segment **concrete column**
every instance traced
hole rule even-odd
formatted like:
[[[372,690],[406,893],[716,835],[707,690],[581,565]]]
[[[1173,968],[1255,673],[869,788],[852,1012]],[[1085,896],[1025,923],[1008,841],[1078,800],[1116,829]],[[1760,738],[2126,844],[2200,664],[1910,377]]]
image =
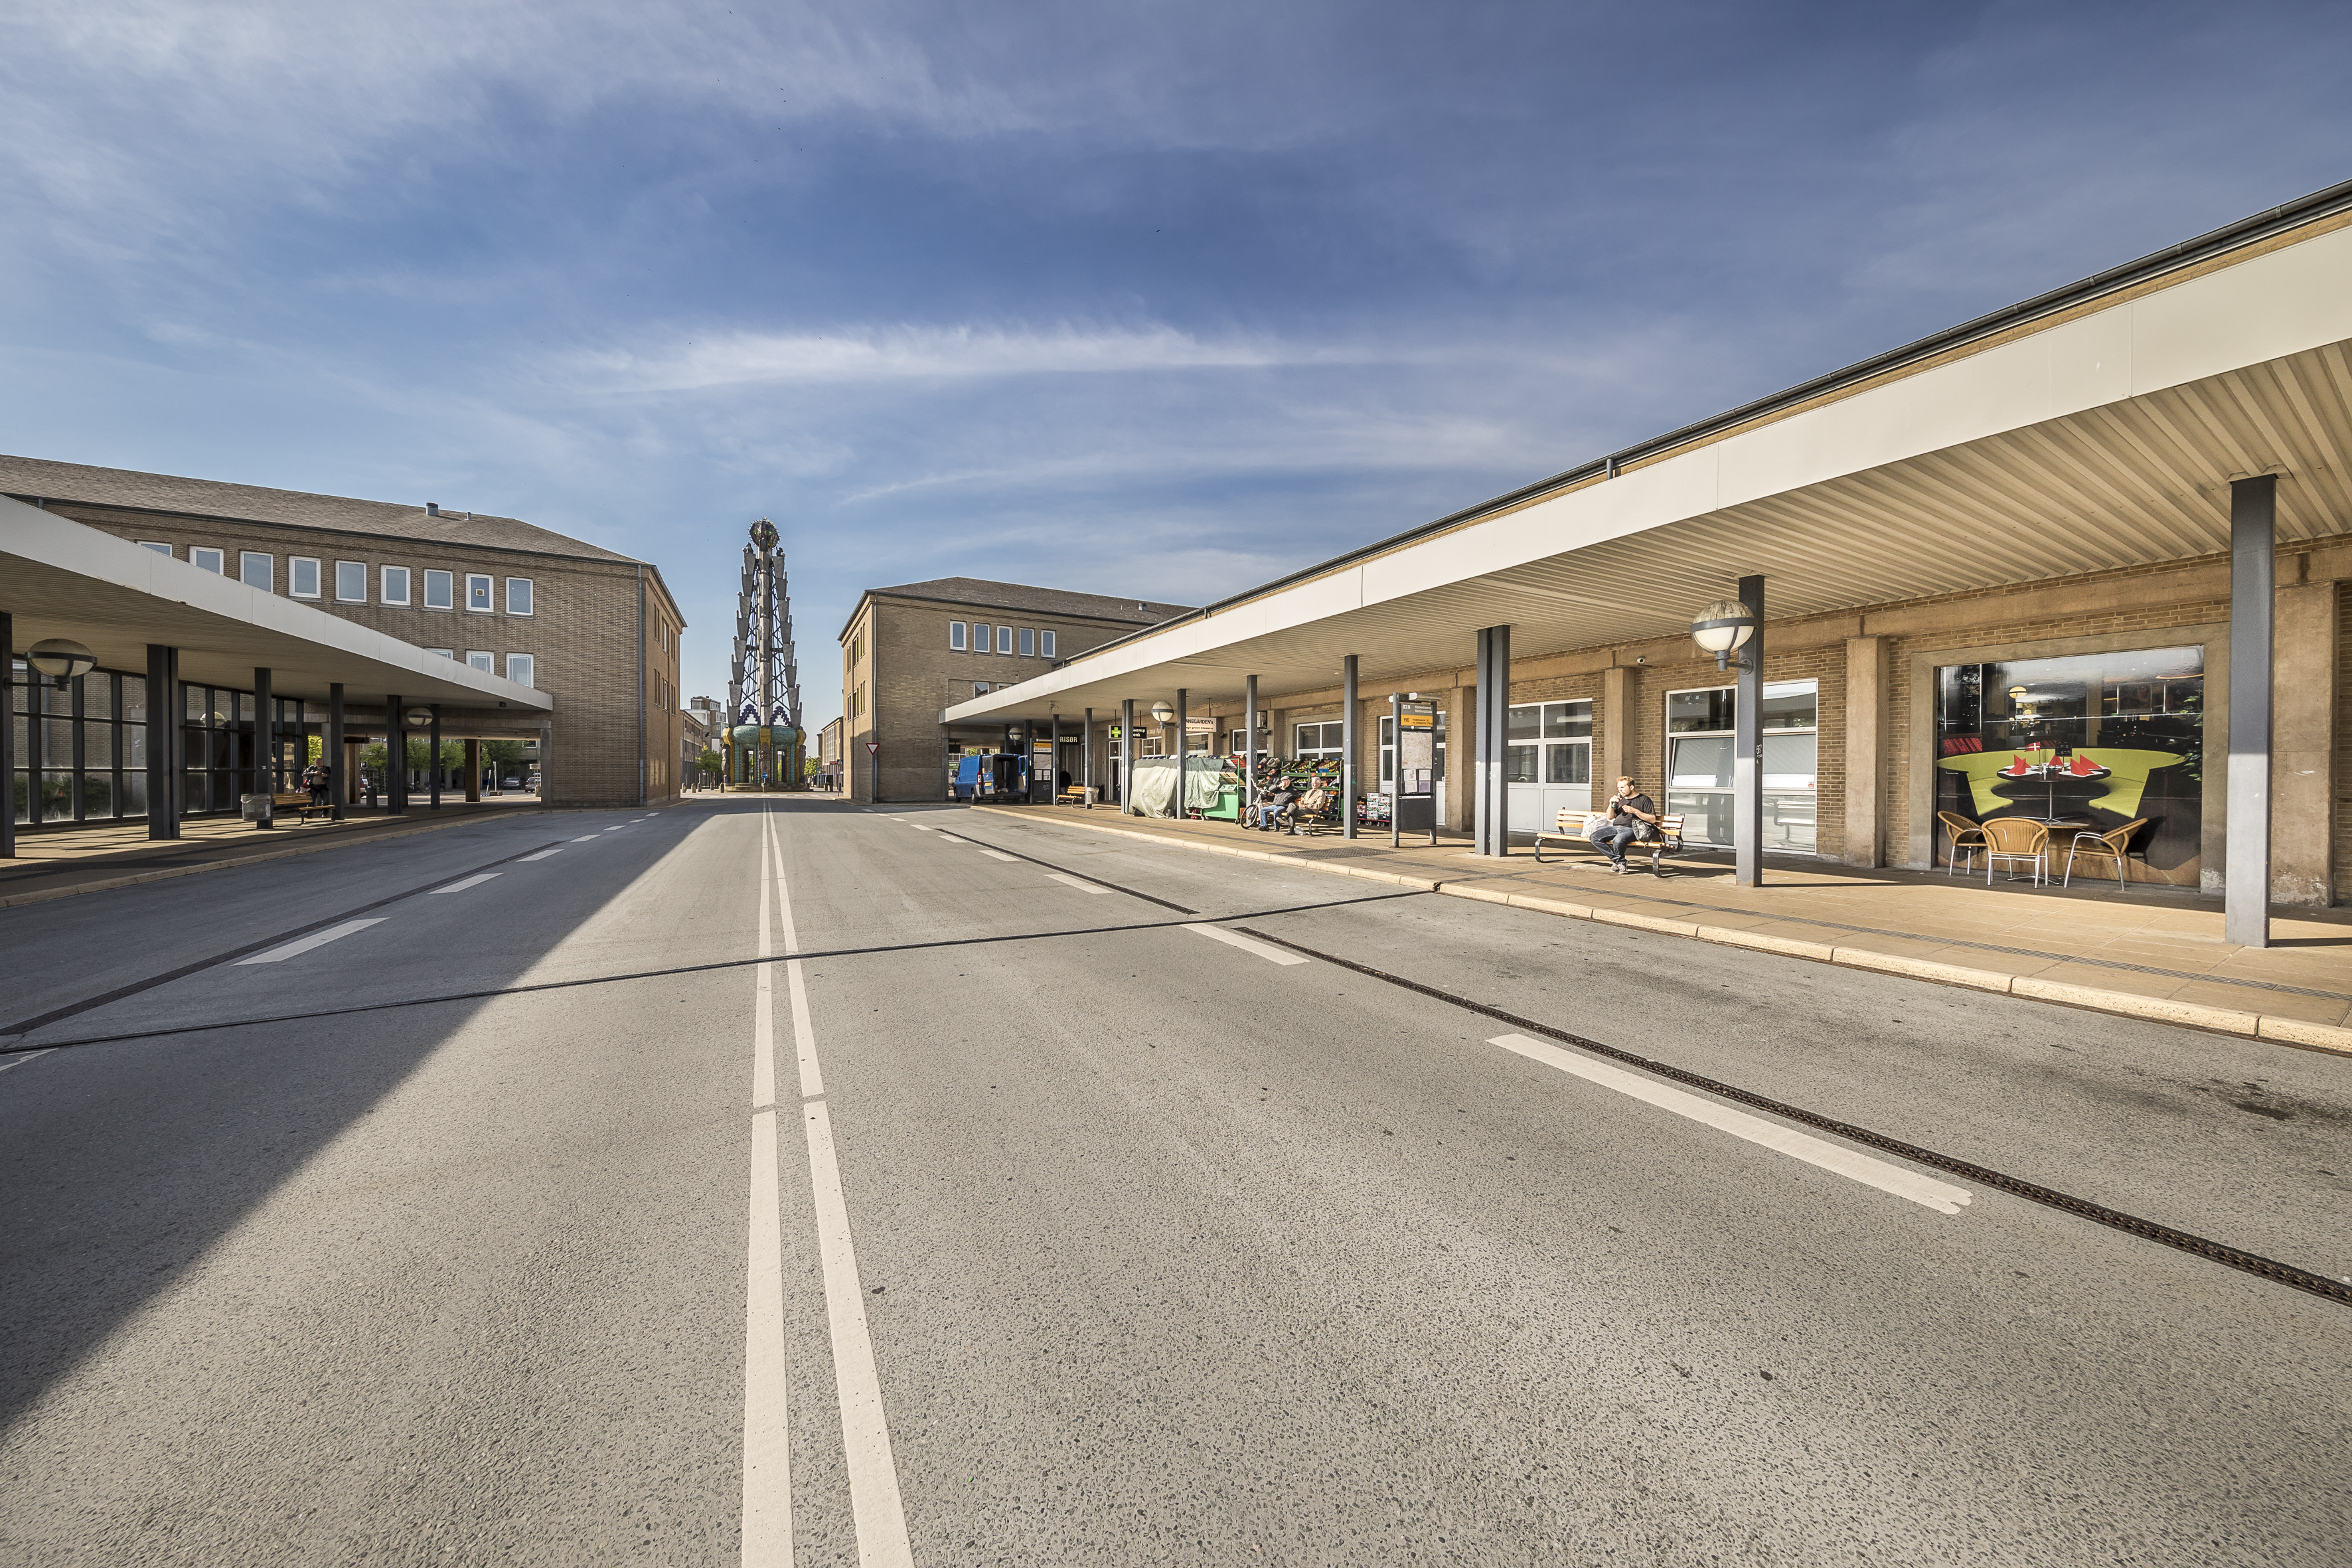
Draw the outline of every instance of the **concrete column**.
[[[539,760],[539,793],[543,805],[551,798],[551,721],[542,721],[541,732]]]
[[[1444,782],[1445,811],[1440,822],[1448,831],[1465,832],[1471,828],[1473,815],[1475,769],[1468,765],[1475,740],[1474,704],[1469,700],[1473,690],[1457,684],[1437,697],[1444,708],[1447,740],[1446,776]]]
[[[480,741],[476,738],[468,738],[462,742],[466,788],[465,799],[470,803],[478,803],[482,798],[480,781]]]
[[[387,762],[385,802],[387,816],[405,813],[408,798],[405,761],[407,736],[403,701],[396,694],[388,694],[385,699]]]
[[[429,707],[428,752],[429,805],[432,810],[440,810],[443,783],[441,716],[438,703]],[[644,804],[642,785],[644,759],[640,756],[640,805]]]
[[[2269,926],[2273,632],[2275,582],[2274,521],[2276,475],[2263,475],[2231,481],[2229,751],[2226,777],[2225,939],[2246,948],[2268,947]]]
[[[1341,808],[1344,838],[1357,837],[1357,803],[1359,771],[1359,710],[1358,677],[1359,655],[1344,656],[1342,672],[1342,710],[1343,741]]]
[[[1255,803],[1255,764],[1259,755],[1258,729],[1258,677],[1255,673],[1245,677],[1244,711],[1245,743],[1242,804],[1244,823],[1251,821],[1250,813]]]
[[[1880,801],[1889,760],[1884,755],[1885,638],[1860,636],[1846,641],[1843,861],[1858,867],[1874,868],[1883,865]]]
[[[1093,708],[1086,708],[1082,742],[1082,790],[1097,787],[1095,773],[1094,752],[1095,722]]]
[[[1058,768],[1060,733],[1060,720],[1056,710],[1049,716],[1049,745],[1045,798],[1046,804],[1053,804],[1059,795]]]
[[[2333,903],[2333,811],[2336,796],[2336,585],[2333,581],[2296,584],[2277,594],[2276,650],[2279,663],[2294,676],[2276,689],[2273,757],[2273,784],[2272,820],[2275,834],[2272,868],[2272,900],[2276,903],[2324,907]]]
[[[1735,883],[1742,887],[1761,886],[1762,678],[1765,637],[1762,575],[1749,575],[1738,579],[1738,597],[1754,616],[1757,624],[1751,637],[1739,655],[1735,725],[1734,819]]]
[[[328,731],[322,750],[322,760],[330,770],[328,798],[331,803],[330,820],[344,820],[348,787],[347,781],[348,764],[344,731],[344,689],[342,682],[331,683],[329,700]]]
[[[1639,766],[1636,755],[1638,714],[1636,710],[1639,671],[1637,667],[1613,666],[1601,671],[1600,714],[1591,776],[1597,793],[1604,781],[1613,789],[1616,778],[1630,776],[1639,779],[1652,776]],[[1658,797],[1663,802],[1663,778]],[[1605,802],[1605,795],[1596,795]]]

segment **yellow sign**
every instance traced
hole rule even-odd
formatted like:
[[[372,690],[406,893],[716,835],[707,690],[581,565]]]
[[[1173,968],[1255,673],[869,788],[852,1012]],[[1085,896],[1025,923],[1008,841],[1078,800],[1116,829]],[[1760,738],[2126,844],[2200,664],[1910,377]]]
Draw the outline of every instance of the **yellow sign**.
[[[1407,731],[1434,731],[1434,713],[1431,711],[1417,711],[1406,710],[1400,713],[1398,722],[1401,729]]]

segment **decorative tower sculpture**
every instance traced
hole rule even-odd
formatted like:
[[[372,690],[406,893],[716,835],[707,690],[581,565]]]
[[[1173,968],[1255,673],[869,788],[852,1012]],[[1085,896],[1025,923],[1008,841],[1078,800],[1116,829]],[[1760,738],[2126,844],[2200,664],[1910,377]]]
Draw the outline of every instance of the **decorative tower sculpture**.
[[[799,790],[805,787],[801,704],[783,555],[778,552],[779,532],[764,517],[751,526],[743,558],[740,591],[730,670],[728,779],[734,785]]]

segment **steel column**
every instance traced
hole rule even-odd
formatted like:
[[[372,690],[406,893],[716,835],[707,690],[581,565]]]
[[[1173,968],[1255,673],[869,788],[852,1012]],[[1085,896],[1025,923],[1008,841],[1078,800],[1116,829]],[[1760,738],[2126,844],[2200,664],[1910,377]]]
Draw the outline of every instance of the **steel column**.
[[[387,695],[385,701],[387,730],[386,815],[405,814],[408,797],[405,762],[407,735],[401,699],[396,695]]]
[[[1092,742],[1095,727],[1094,710],[1090,707],[1085,710],[1082,737],[1082,779],[1080,786],[1083,805],[1086,809],[1092,809],[1092,792],[1096,787]]]
[[[1739,578],[1737,595],[1755,618],[1755,628],[1739,655],[1741,660],[1737,684],[1733,802],[1736,886],[1761,886],[1762,700],[1765,633],[1764,579],[1760,574]],[[1659,784],[1658,802],[1663,812],[1664,784]]]
[[[344,805],[347,794],[344,725],[344,689],[342,682],[334,682],[330,687],[327,742],[323,749],[330,772],[330,820],[344,820]]]
[[[16,852],[15,790],[16,764],[15,755],[16,704],[15,658],[13,649],[13,616],[0,610],[0,787],[6,789],[7,802],[0,807],[0,858],[13,858]],[[28,777],[28,803],[38,798],[37,783]],[[27,727],[31,723],[28,702]]]
[[[181,740],[176,647],[148,645],[144,707],[148,726],[146,758],[149,834],[151,840],[168,840],[179,837],[178,791],[181,782],[176,755]]]
[[[1058,760],[1059,756],[1060,725],[1058,711],[1049,713],[1049,743],[1047,774],[1046,804],[1056,804],[1060,793]]]
[[[1177,781],[1170,813],[1171,820],[1181,820],[1183,816],[1187,757],[1188,693],[1187,689],[1177,689],[1174,701],[1174,748],[1177,763]]]
[[[1391,692],[1390,700],[1391,717],[1391,759],[1388,788],[1391,830],[1391,848],[1401,847],[1401,827],[1399,805],[1402,795],[1403,760],[1402,733],[1401,723],[1402,693]]]
[[[1472,771],[1474,852],[1481,856],[1507,858],[1507,739],[1509,700],[1511,626],[1507,624],[1481,629],[1477,634],[1475,671],[1474,759]]]
[[[2224,884],[2225,939],[2245,948],[2269,946],[2271,797],[2275,573],[2275,474],[2231,480],[2230,650]]]
[[[1244,773],[1242,801],[1244,823],[1251,821],[1255,805],[1255,767],[1258,755],[1258,675],[1252,674],[1245,677],[1244,698]]]
[[[1351,654],[1343,657],[1342,678],[1343,730],[1341,807],[1343,837],[1352,839],[1357,837],[1358,721],[1358,676],[1359,656]]]
[[[253,726],[250,775],[253,793],[273,797],[276,792],[276,729],[271,672],[268,668],[257,667],[253,672],[255,714]]]
[[[429,707],[428,753],[429,806],[434,810],[440,810],[443,778],[441,745],[442,738],[440,707],[436,702]],[[642,756],[640,762],[640,805],[644,804],[642,784]]]
[[[1121,815],[1126,815],[1131,786],[1131,770],[1134,752],[1135,702],[1132,699],[1121,700],[1120,737],[1117,753],[1118,774],[1117,805]]]

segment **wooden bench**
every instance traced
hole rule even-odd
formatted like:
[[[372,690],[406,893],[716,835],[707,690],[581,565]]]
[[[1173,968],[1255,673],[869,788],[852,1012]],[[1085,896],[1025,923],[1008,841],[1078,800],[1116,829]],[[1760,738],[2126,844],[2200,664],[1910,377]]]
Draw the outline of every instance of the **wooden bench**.
[[[1648,840],[1637,840],[1625,847],[1628,858],[1647,851],[1653,875],[1663,875],[1662,863],[1664,857],[1682,851],[1685,817],[1680,815],[1662,816],[1656,830],[1658,837]],[[1601,854],[1582,829],[1588,813],[1570,808],[1559,812],[1553,830],[1538,832],[1535,843],[1535,858],[1538,864],[1544,863],[1544,847],[1548,842],[1559,844],[1563,847],[1573,846]]]
[[[1055,804],[1061,805],[1085,805],[1087,802],[1086,791],[1081,786],[1061,790],[1055,798]]]
[[[292,809],[297,812],[298,821],[307,822],[314,813],[323,816],[331,815],[331,806],[325,805],[314,805],[308,792],[279,792],[271,795],[274,816],[280,810]]]

